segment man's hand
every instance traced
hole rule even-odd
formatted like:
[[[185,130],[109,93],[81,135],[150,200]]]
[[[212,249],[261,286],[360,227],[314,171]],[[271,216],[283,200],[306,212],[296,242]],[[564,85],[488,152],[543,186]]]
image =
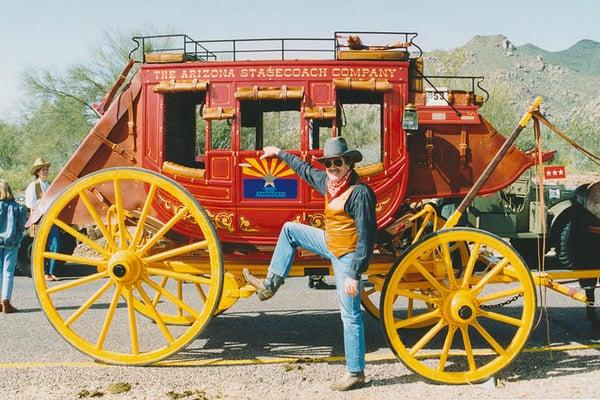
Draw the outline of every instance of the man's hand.
[[[265,154],[261,155],[260,159],[263,159],[272,157],[276,157],[280,150],[281,149],[275,146],[267,146],[263,148],[264,153]]]
[[[359,291],[358,292],[359,286],[359,281],[348,277],[347,276],[344,283],[345,287],[345,293],[350,296],[353,297],[357,295],[358,295]]]

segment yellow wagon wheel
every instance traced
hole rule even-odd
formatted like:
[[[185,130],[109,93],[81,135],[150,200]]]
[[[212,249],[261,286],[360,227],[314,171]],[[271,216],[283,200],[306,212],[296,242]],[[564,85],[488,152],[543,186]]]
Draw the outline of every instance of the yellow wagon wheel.
[[[150,364],[169,356],[192,342],[207,324],[219,303],[223,282],[223,269],[220,243],[210,220],[200,205],[183,187],[174,181],[151,171],[133,168],[113,168],[87,175],[66,188],[50,207],[40,224],[33,251],[33,275],[37,296],[43,309],[54,328],[74,347],[98,360],[109,363],[136,365]],[[80,241],[87,248],[83,253],[74,255],[46,251],[50,229],[57,226]],[[61,282],[47,282],[44,278],[44,261],[50,259],[66,261],[64,268],[86,269],[88,274]],[[99,240],[94,240],[67,223],[74,212],[85,216],[96,225],[103,237]],[[192,317],[191,326],[168,326],[162,316],[176,314],[179,309]],[[193,255],[208,258],[206,270],[200,271],[182,260]],[[146,219],[162,219],[162,225],[158,231],[146,229]],[[200,239],[194,240],[182,234],[184,223],[187,230],[192,229]],[[196,292],[199,285],[206,296],[181,295],[177,291]],[[136,318],[141,308],[150,318]],[[169,200],[169,207],[164,207],[165,198]]]
[[[410,247],[394,266],[388,275],[382,292],[382,324],[389,344],[396,355],[413,371],[431,380],[451,384],[461,384],[485,380],[505,367],[516,357],[526,342],[532,326],[535,314],[535,291],[531,275],[520,256],[505,242],[490,233],[468,228],[453,228],[435,233]],[[471,250],[466,264],[451,258],[449,248],[461,242]],[[433,309],[424,307],[420,310],[412,310],[412,315],[407,315],[406,306],[410,299],[436,305]],[[415,325],[425,325],[424,329],[414,329]]]

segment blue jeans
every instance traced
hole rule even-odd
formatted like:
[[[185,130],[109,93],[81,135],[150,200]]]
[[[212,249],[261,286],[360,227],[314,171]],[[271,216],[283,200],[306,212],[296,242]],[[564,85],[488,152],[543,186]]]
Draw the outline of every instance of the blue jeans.
[[[47,240],[46,249],[47,251],[57,253],[59,252],[60,243],[59,239],[60,235],[58,227],[54,225],[51,229]],[[49,275],[54,275],[55,271],[56,259],[44,259],[44,269],[46,275],[51,274]]]
[[[347,370],[352,373],[362,372],[365,367],[365,345],[364,322],[362,318],[360,294],[354,297],[346,295],[344,282],[350,273],[350,266],[354,258],[354,251],[338,258],[329,251],[326,245],[324,231],[307,225],[290,222],[286,222],[283,227],[278,239],[269,267],[269,271],[285,278],[289,274],[297,247],[301,247],[331,261],[335,274],[337,295],[339,300],[341,317],[343,323],[344,343]]]
[[[16,266],[16,262],[18,253],[18,246],[13,247],[0,247],[0,262],[2,265],[2,273],[1,288],[2,286],[1,296],[2,300],[10,300],[12,295],[14,276]]]

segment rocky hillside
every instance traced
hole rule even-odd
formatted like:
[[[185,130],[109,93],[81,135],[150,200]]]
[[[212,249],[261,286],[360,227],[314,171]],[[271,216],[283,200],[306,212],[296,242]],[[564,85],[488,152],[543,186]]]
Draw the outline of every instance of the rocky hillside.
[[[517,47],[513,45],[507,37],[500,35],[476,36],[464,46],[448,51],[438,50],[424,54],[427,75],[468,75],[485,76],[482,86],[491,93],[490,99],[482,109],[482,113],[486,116],[504,133],[509,132],[516,123],[529,102],[537,96],[542,96],[544,100],[542,111],[548,119],[595,153],[600,155],[600,58],[600,43],[589,40],[582,40],[566,50],[554,52],[547,51],[530,44]],[[558,161],[568,165],[581,166],[598,169],[569,148],[563,141],[547,133],[547,142],[559,151]],[[520,140],[531,145],[532,139],[524,138]],[[460,83],[449,83],[450,87],[459,88]],[[440,82],[441,86],[446,86],[447,82]]]

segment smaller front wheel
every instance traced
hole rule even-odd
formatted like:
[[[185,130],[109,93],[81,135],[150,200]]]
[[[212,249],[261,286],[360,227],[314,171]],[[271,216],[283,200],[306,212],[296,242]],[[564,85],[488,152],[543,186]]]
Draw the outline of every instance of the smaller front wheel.
[[[383,329],[393,351],[411,370],[433,381],[452,384],[473,383],[487,379],[508,365],[518,354],[526,342],[534,320],[536,302],[533,280],[521,257],[503,240],[489,233],[469,228],[453,228],[434,233],[409,248],[393,267],[387,277],[383,288],[381,307]],[[467,260],[451,256],[451,249],[458,246],[470,249]],[[417,301],[431,306],[410,309],[408,305]]]

